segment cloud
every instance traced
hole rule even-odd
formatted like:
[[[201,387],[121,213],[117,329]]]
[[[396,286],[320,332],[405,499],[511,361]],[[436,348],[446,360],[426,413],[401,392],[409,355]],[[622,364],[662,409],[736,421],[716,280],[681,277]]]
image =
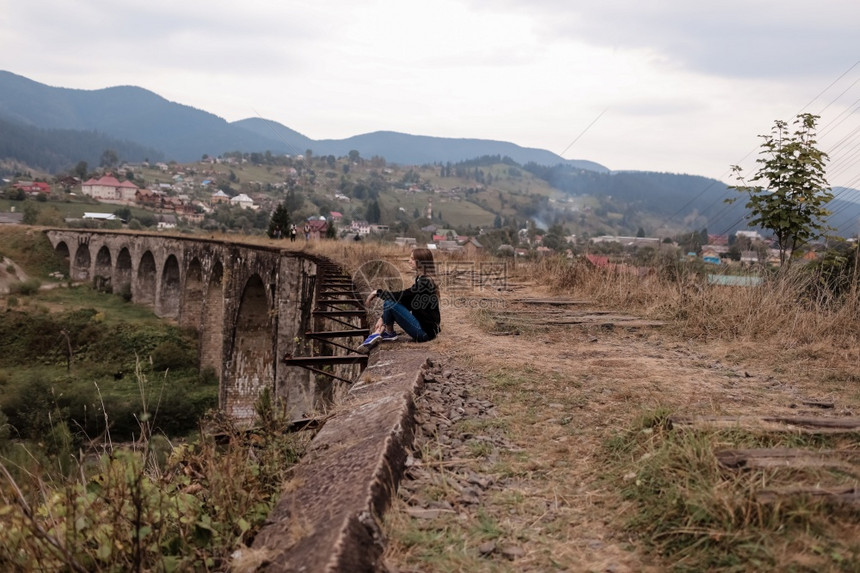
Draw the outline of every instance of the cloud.
[[[239,4],[217,0],[129,0],[118,3],[99,0],[25,2],[0,0],[0,67],[52,86],[86,89],[135,84],[174,101],[213,113],[230,121],[258,116],[277,121],[314,139],[341,138],[380,129],[435,136],[494,139],[566,153],[564,157],[590,159],[614,168],[685,172],[716,176],[745,155],[776,118],[789,120],[811,101],[810,112],[826,111],[821,125],[834,120],[856,99],[856,88],[838,94],[860,74],[860,66],[825,94],[822,90],[858,60],[860,36],[854,33],[860,6],[848,1],[821,0],[817,3],[730,0],[707,4],[677,0],[610,0],[588,3],[565,0],[438,0],[432,3],[367,0],[361,3],[331,0],[272,3],[267,0],[246,0]]]
[[[677,0],[655,0],[647,2],[616,0],[588,3],[573,3],[560,0],[502,0],[499,5],[520,10],[541,20],[544,33],[551,38],[576,37],[595,45],[623,49],[649,49],[664,57],[667,64],[698,72],[736,78],[784,78],[798,76],[831,77],[856,61],[860,46],[855,24],[860,18],[860,3],[841,0],[823,0],[814,3],[798,0],[766,1],[730,0],[706,3]]]

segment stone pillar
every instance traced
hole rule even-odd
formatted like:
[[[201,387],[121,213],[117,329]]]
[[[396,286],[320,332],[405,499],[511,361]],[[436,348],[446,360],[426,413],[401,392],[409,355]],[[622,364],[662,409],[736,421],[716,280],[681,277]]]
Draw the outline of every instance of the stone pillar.
[[[276,395],[286,402],[290,419],[299,419],[311,416],[315,401],[315,385],[313,373],[303,368],[286,366],[281,361],[287,355],[306,355],[309,342],[304,337],[302,330],[302,322],[303,306],[312,304],[312,300],[304,300],[303,286],[304,282],[303,277],[312,273],[310,260],[290,254],[282,256],[279,271],[279,291],[277,297],[278,327],[277,340]]]

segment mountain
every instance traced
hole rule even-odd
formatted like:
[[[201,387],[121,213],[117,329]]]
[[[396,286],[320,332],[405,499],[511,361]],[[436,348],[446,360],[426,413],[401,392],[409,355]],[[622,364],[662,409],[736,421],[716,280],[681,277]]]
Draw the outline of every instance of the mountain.
[[[317,156],[343,157],[356,149],[364,159],[379,156],[389,162],[403,165],[452,164],[494,158],[520,166],[571,196],[583,195],[608,199],[601,209],[624,221],[634,221],[636,213],[648,213],[660,220],[674,221],[683,227],[721,233],[746,227],[742,202],[726,205],[723,200],[733,194],[719,181],[688,175],[641,172],[611,172],[600,164],[583,160],[567,160],[545,149],[525,148],[509,142],[478,139],[442,138],[383,131],[357,135],[343,140],[315,140],[277,122],[261,118],[250,118],[231,122],[205,111],[170,101],[150,91],[135,86],[120,86],[94,90],[80,90],[48,86],[0,69],[0,164],[24,165],[54,174],[69,169],[82,160],[95,167],[106,149],[114,150],[120,160],[135,162],[165,160],[187,163],[199,160],[204,155],[215,156],[234,151],[298,155],[310,150]],[[844,236],[855,235],[860,209],[855,190],[835,190],[837,197],[829,207],[834,214],[830,222]]]
[[[545,165],[563,164],[606,173],[605,167],[590,161],[571,161],[545,150],[521,147],[512,143],[488,140],[426,137],[393,132],[378,132],[356,136],[342,140],[314,140],[274,121],[257,118],[251,118],[231,123],[211,113],[167,100],[150,91],[138,87],[122,86],[93,90],[80,90],[47,86],[7,71],[0,71],[0,119],[24,128],[95,132],[110,140],[132,142],[143,148],[154,150],[168,160],[187,162],[198,160],[204,155],[216,156],[233,151],[302,154],[309,149],[315,154],[343,156],[356,149],[363,157],[380,156],[393,163],[416,164],[455,162],[485,155],[507,156],[521,164],[532,162]],[[67,163],[72,165],[87,155],[101,154],[105,148],[95,149],[100,144],[82,137],[77,155],[65,155]],[[0,145],[7,150],[16,146],[12,133],[4,130],[0,135]],[[121,159],[130,160],[134,158],[120,155]]]

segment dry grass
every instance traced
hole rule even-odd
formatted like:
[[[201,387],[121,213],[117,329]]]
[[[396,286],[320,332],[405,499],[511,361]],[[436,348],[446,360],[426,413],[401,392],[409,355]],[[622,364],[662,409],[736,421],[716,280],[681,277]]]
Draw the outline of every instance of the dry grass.
[[[402,571],[638,571],[855,570],[860,564],[860,546],[855,540],[856,508],[797,496],[775,504],[756,501],[758,491],[796,484],[856,485],[860,468],[729,470],[719,465],[713,453],[724,448],[757,446],[860,450],[857,434],[821,438],[749,428],[673,431],[664,422],[669,415],[851,415],[860,405],[857,341],[860,336],[856,298],[809,297],[810,281],[800,273],[772,280],[757,288],[710,287],[691,274],[671,277],[607,274],[559,259],[509,265],[509,289],[500,292],[477,289],[456,292],[460,298],[494,303],[490,308],[457,304],[443,309],[443,335],[426,347],[449,363],[481,375],[471,390],[497,404],[497,416],[491,423],[459,421],[457,431],[473,434],[499,434],[513,447],[475,447],[468,456],[451,459],[444,444],[425,445],[420,457],[434,472],[434,484],[424,495],[451,509],[432,519],[414,518],[403,500],[385,518],[389,536],[388,563]],[[477,507],[461,504],[451,476],[465,472],[488,474],[495,480]],[[553,325],[541,319],[553,315],[597,317],[596,321]],[[343,251],[324,253],[347,266],[368,255]],[[809,410],[801,404],[810,399],[835,402],[832,411]],[[479,548],[490,541],[515,552],[482,554]],[[562,309],[538,303],[551,298],[582,302]],[[627,316],[663,321],[663,328],[622,320]],[[370,257],[402,258],[407,250],[369,252]]]

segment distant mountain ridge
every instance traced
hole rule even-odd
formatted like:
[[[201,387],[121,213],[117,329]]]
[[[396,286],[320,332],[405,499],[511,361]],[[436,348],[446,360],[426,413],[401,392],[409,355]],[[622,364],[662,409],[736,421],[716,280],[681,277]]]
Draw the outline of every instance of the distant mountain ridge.
[[[532,162],[544,165],[564,164],[599,172],[609,172],[607,168],[594,162],[582,160],[567,160],[547,150],[522,147],[512,143],[490,140],[431,137],[384,131],[359,135],[341,140],[314,140],[274,121],[258,118],[250,118],[231,123],[211,113],[167,100],[148,90],[132,86],[120,86],[94,90],[85,90],[51,87],[7,71],[0,71],[0,119],[20,126],[49,130],[96,132],[106,139],[136,144],[140,148],[129,151],[132,156],[120,158],[131,161],[142,160],[141,154],[150,153],[183,163],[199,160],[204,154],[216,156],[233,151],[302,154],[309,148],[314,154],[343,156],[356,149],[363,157],[381,156],[391,163],[416,164],[456,162],[486,155],[507,156],[521,164]],[[83,140],[77,156],[67,156],[69,165],[105,149],[92,150]],[[0,148],[7,149],[14,147],[5,132],[0,132]],[[54,152],[52,164],[59,160]]]
[[[611,171],[598,163],[582,160],[567,160],[547,150],[528,148],[502,141],[432,137],[384,131],[363,134],[340,140],[315,140],[277,122],[261,118],[249,118],[231,123],[206,111],[173,102],[140,87],[121,86],[90,90],[51,87],[0,69],[0,170],[17,171],[17,164],[55,174],[68,170],[81,161],[97,167],[104,150],[113,149],[120,160],[133,162],[166,160],[188,163],[229,152],[269,152],[299,155],[310,149],[317,156],[332,155],[341,157],[356,149],[364,159],[379,156],[391,163],[414,165],[455,163],[483,158],[507,157],[569,195],[607,196],[625,202],[626,206],[616,205],[623,215],[646,211],[664,219],[683,220],[685,225],[697,229],[710,225],[718,234],[746,227],[743,204],[724,205],[727,189],[723,182],[698,176],[649,172]],[[854,194],[837,190],[837,197],[829,206],[842,236],[856,235],[856,222],[860,217],[860,203],[849,200]]]

